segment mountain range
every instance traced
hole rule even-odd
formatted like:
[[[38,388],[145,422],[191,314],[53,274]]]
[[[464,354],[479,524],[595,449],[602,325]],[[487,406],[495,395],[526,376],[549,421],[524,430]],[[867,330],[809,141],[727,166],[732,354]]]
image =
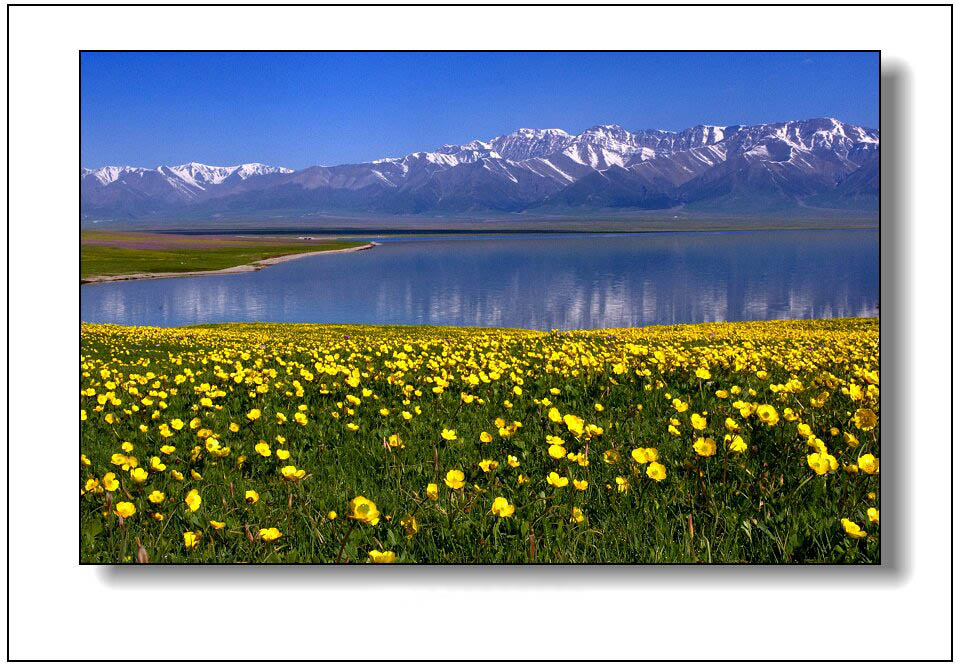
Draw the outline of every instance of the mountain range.
[[[522,129],[494,138],[362,163],[292,169],[253,163],[221,168],[197,163],[153,168],[114,166],[81,170],[81,210],[84,221],[176,218],[206,220],[254,214],[293,218],[329,214],[389,216],[393,215],[552,214],[591,214],[599,211],[686,210],[729,215],[790,215],[798,212],[861,211],[876,215],[879,198],[879,131],[826,118],[745,126],[700,125],[680,131],[650,130],[629,131],[617,125],[598,125],[575,135],[560,129]]]

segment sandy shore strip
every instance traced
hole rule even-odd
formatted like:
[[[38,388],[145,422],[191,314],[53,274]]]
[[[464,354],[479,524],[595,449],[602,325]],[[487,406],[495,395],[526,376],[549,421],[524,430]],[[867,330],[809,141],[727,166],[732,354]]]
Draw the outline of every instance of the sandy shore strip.
[[[81,284],[109,282],[115,281],[161,279],[196,276],[244,273],[257,271],[272,265],[317,255],[321,255],[362,251],[370,249],[381,244],[376,242],[371,242],[361,246],[336,250],[325,250],[286,255],[268,258],[248,264],[209,271],[139,273],[110,276],[91,276],[81,279]]]

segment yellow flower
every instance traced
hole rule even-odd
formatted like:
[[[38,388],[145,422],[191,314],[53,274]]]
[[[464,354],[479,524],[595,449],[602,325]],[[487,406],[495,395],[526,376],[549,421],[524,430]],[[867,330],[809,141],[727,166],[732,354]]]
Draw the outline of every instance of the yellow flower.
[[[199,508],[202,502],[202,499],[196,489],[192,489],[187,495],[184,500],[184,501],[188,508],[188,512],[196,512]]]
[[[429,483],[426,488],[426,495],[428,499],[435,501],[437,500],[439,495],[437,483]]]
[[[289,450],[277,449],[275,451],[276,457],[280,460],[288,460],[290,456]]]
[[[158,456],[153,456],[150,460],[150,467],[152,471],[161,472],[166,469],[166,465],[162,463]]]
[[[569,481],[567,477],[561,476],[555,472],[550,472],[547,477],[548,484],[556,488],[562,488],[568,485]]]
[[[600,403],[595,403],[594,407],[596,412],[600,412],[604,411],[604,406]]]
[[[162,454],[169,455],[176,451],[176,447],[169,445],[160,446],[160,450]]]
[[[567,427],[570,433],[579,438],[583,434],[584,428],[584,421],[579,416],[568,414],[563,416],[563,421]]]
[[[394,563],[396,558],[394,551],[386,551],[372,550],[368,553],[371,563]]]
[[[847,432],[843,432],[843,440],[845,444],[852,448],[853,448],[859,445],[858,439],[853,435]]]
[[[604,462],[608,464],[615,464],[620,461],[620,456],[619,452],[613,449],[608,449],[610,450],[605,451],[603,455]]]
[[[823,475],[830,471],[835,471],[838,466],[836,459],[831,455],[824,453],[816,452],[807,456],[808,466],[818,475]]]
[[[387,440],[387,446],[390,450],[397,448],[403,449],[405,447],[401,438],[398,434],[391,434]]]
[[[880,515],[879,510],[873,507],[867,508],[867,516],[869,521],[876,524],[879,524]]]
[[[624,477],[619,476],[615,479],[617,486],[617,490],[622,493],[626,493],[628,490],[630,485],[628,479]]]
[[[194,481],[199,481],[203,480],[203,477],[199,473],[194,470],[191,470],[191,476]]]
[[[452,429],[448,429],[444,428],[441,433],[441,437],[445,440],[449,441],[453,441],[457,439],[456,431]]]
[[[558,459],[562,459],[567,453],[565,448],[557,444],[552,444],[548,449],[548,453],[551,458]]]
[[[269,444],[266,442],[261,440],[255,447],[256,452],[263,457],[270,457],[272,454]]]
[[[186,549],[191,549],[195,548],[199,544],[199,540],[202,535],[202,533],[198,531],[188,531],[183,533],[184,544]]]
[[[548,416],[549,420],[555,423],[559,423],[563,421],[563,417],[561,415],[559,411],[556,407],[552,407],[548,412]]]
[[[861,430],[866,431],[870,431],[876,427],[878,420],[876,414],[872,410],[860,408],[855,413],[853,419],[855,426]]]
[[[572,507],[571,514],[571,521],[577,523],[583,522],[585,519],[583,512],[580,508],[576,507]]]
[[[714,439],[710,438],[699,437],[693,444],[693,448],[698,455],[704,457],[712,457],[716,452],[716,444]]]
[[[400,520],[400,525],[404,528],[406,537],[409,539],[413,537],[419,530],[419,524],[415,517],[411,515],[408,515]]]
[[[209,523],[215,530],[219,530],[225,527],[226,523],[214,520],[210,520]]]
[[[696,377],[703,380],[708,380],[712,377],[708,369],[701,367],[696,370]]]
[[[171,476],[177,481],[183,481],[184,477],[182,473],[177,470],[173,469],[175,470],[171,470]]]
[[[691,415],[691,424],[695,430],[704,430],[707,425],[707,419],[699,414],[695,413]]]
[[[464,480],[465,476],[463,472],[459,470],[449,470],[447,473],[444,481],[447,486],[454,490],[462,488],[464,485]]]
[[[658,462],[651,462],[647,468],[646,473],[649,478],[657,482],[663,481],[666,477],[666,467]]]
[[[574,488],[579,491],[585,491],[590,483],[586,480],[578,480],[574,479],[573,482]]]
[[[329,511],[327,515],[328,520],[333,521],[338,517],[338,514],[334,511]]]
[[[758,418],[765,424],[772,427],[779,422],[779,416],[775,408],[768,404],[763,404],[758,407],[756,413]]]
[[[867,535],[867,533],[861,529],[859,525],[845,518],[840,520],[846,533],[846,534],[852,538],[861,538]]]
[[[688,403],[683,401],[678,398],[674,398],[672,402],[675,409],[678,413],[682,413],[686,411],[689,407]]]
[[[631,454],[633,460],[640,464],[646,464],[658,460],[658,450],[654,448],[635,448]]]
[[[349,502],[349,509],[348,518],[374,526],[379,522],[380,514],[375,504],[370,500],[362,496],[358,496]]]
[[[258,409],[252,409],[246,414],[247,418],[251,421],[255,421],[260,418],[262,412]]]
[[[499,466],[497,461],[493,460],[482,460],[479,465],[483,472],[487,473],[496,470]]]
[[[508,455],[507,459],[507,463],[509,467],[514,468],[519,467],[520,463],[516,456]]]
[[[118,489],[120,484],[118,480],[116,480],[116,475],[112,472],[107,472],[103,477],[102,481],[103,487],[106,491],[110,492],[114,492]]]
[[[491,513],[501,518],[509,517],[513,515],[515,508],[513,505],[509,503],[507,499],[503,497],[497,497],[494,501],[492,506]]]
[[[857,462],[860,469],[869,475],[876,474],[879,470],[879,460],[869,453],[859,457]]]
[[[294,465],[284,466],[280,471],[282,476],[286,479],[292,481],[298,481],[304,478],[306,474],[305,470],[301,469],[298,470]]]
[[[158,490],[154,490],[148,495],[148,499],[151,503],[158,504],[162,503],[165,499],[165,493]]]
[[[724,438],[728,445],[728,449],[734,452],[741,453],[747,451],[747,444],[739,434],[732,436],[728,434]]]
[[[134,482],[138,484],[144,484],[148,478],[148,472],[140,467],[131,470],[131,477]]]
[[[482,443],[489,443],[493,441],[493,436],[489,433],[485,431],[481,431],[479,438]]]
[[[136,513],[136,509],[133,503],[129,502],[117,502],[114,513],[121,518],[128,518]]]
[[[261,528],[259,531],[259,535],[262,541],[267,542],[271,542],[281,537],[282,534],[277,528],[274,527],[270,528]]]

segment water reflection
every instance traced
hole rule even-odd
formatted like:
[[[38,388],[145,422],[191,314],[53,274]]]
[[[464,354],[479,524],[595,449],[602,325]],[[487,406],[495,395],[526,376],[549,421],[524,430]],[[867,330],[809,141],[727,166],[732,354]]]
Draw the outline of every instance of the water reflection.
[[[390,240],[372,251],[314,257],[277,265],[256,273],[88,285],[81,289],[81,314],[84,321],[167,326],[234,321],[486,326],[552,329],[596,328],[696,322],[862,316],[878,314],[878,236],[876,232],[753,232],[676,234]]]

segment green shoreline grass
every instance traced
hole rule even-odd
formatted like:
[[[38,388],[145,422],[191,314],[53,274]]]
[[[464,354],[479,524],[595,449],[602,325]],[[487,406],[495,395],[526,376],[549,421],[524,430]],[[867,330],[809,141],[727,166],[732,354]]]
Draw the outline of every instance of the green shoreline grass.
[[[238,244],[234,246],[210,248],[181,247],[168,249],[147,249],[118,247],[86,243],[81,245],[81,279],[97,276],[114,276],[144,273],[169,273],[219,270],[249,264],[267,259],[294,254],[348,249],[366,245],[362,242],[336,241],[317,243],[279,243],[258,242]]]

